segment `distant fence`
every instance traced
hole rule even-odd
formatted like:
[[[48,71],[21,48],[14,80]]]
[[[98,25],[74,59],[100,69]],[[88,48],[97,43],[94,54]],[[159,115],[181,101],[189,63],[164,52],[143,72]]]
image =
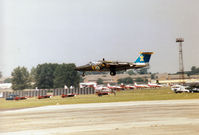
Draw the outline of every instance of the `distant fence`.
[[[79,94],[94,94],[95,92],[94,88],[79,88],[75,89],[54,89],[53,92],[53,96],[56,96],[64,94],[72,94],[70,93]]]
[[[42,96],[47,95],[47,91],[49,90],[40,90],[36,91],[37,90],[33,91],[20,91],[6,92],[2,92],[3,94],[2,93],[3,98],[5,98],[9,96],[10,95],[14,95],[12,94],[16,95],[19,95],[21,97],[27,97]]]
[[[55,96],[59,96],[63,94],[93,94],[95,93],[95,89],[93,88],[77,88],[75,89],[60,89],[46,90],[42,90],[26,91],[21,91],[5,92],[0,92],[0,96],[1,94],[0,99],[1,97],[4,98],[8,97],[8,96],[13,94],[18,95],[21,97],[28,97],[43,96],[47,95],[47,94],[50,90],[54,97]]]

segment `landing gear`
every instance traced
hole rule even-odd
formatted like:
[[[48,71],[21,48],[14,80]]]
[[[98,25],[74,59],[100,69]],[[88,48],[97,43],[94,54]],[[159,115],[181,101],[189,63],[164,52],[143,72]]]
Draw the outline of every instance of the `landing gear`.
[[[117,75],[116,74],[116,71],[110,71],[110,75],[113,76]]]
[[[85,76],[85,72],[83,72],[82,75],[83,78]]]

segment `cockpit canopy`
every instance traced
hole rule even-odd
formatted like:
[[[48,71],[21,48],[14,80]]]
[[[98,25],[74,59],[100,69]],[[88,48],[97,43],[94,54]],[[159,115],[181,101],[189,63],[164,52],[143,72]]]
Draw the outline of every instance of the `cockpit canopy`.
[[[95,61],[87,63],[90,65],[97,65],[102,63],[98,61],[96,61],[98,62]]]

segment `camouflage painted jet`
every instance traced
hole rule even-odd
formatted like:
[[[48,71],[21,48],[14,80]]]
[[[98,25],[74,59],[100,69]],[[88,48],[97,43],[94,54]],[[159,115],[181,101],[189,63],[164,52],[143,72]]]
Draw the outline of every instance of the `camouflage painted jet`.
[[[135,62],[125,62],[111,61],[107,61],[103,58],[104,59],[96,62],[90,62],[87,64],[82,66],[76,67],[77,72],[78,71],[82,71],[83,72],[82,76],[84,76],[84,73],[87,71],[110,71],[110,75],[112,76],[116,75],[116,71],[120,71],[130,69],[136,69],[148,66],[149,64],[150,58],[152,53],[153,55],[153,52],[152,52],[141,52],[140,55]]]

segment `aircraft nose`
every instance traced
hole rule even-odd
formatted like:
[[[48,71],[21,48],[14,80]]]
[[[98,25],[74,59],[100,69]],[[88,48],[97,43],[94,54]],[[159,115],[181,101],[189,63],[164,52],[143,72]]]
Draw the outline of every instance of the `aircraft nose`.
[[[80,67],[76,67],[75,70],[78,71],[83,71],[87,69],[87,66],[78,66]]]
[[[78,71],[81,69],[80,67],[76,67],[75,70]]]

